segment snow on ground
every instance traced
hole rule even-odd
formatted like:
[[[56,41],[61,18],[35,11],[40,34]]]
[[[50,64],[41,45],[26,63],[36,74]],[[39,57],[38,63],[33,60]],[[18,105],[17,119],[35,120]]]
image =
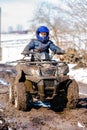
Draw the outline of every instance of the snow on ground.
[[[1,34],[1,41],[8,41],[13,40],[17,40],[22,39],[20,40],[25,39],[29,39],[33,37],[33,35],[29,33],[30,34]]]
[[[70,72],[69,70],[69,75],[75,79],[77,79],[75,80],[86,84],[87,84],[87,68],[83,68],[73,69],[73,67],[77,64],[69,64],[69,68]]]

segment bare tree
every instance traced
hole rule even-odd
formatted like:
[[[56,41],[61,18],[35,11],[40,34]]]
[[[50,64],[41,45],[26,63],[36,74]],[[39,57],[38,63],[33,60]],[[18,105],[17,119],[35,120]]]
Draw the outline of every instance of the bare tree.
[[[87,12],[86,14],[87,10],[87,0],[81,1],[83,0],[72,0],[70,1],[66,0],[62,0],[63,4],[65,4],[66,8],[62,8],[57,5],[55,6],[51,4],[44,2],[40,5],[36,11],[34,19],[32,19],[31,24],[32,22],[31,26],[31,30],[32,29],[35,31],[37,27],[41,25],[45,25],[49,27],[51,31],[51,37],[52,37],[54,41],[55,39],[56,44],[59,44],[59,40],[61,36],[61,38],[63,37],[67,35],[65,34],[69,34],[69,36],[73,37],[72,40],[73,46],[76,46],[79,48],[80,45],[82,41],[81,37],[82,33],[84,33],[86,37],[87,31]],[[77,44],[75,45],[75,42],[77,38],[79,42],[78,46]],[[86,41],[87,41],[85,37],[85,44],[87,43]],[[66,37],[65,39],[67,40]]]
[[[70,0],[72,1],[65,0],[67,4],[68,7],[70,7],[71,11],[69,14],[71,17],[72,15],[73,20],[72,18],[71,20],[73,24],[74,32],[73,30],[72,34],[75,40],[75,38],[78,38],[79,43],[78,46],[79,50],[82,45],[83,44],[85,49],[87,49],[86,45],[87,47],[87,36],[86,38],[87,34],[87,12],[86,14],[87,10],[87,0],[81,1],[83,0],[74,0],[76,1]]]
[[[65,20],[64,22],[61,15],[59,15],[61,11],[62,10],[58,7],[51,5],[53,4],[45,3],[46,2],[42,3],[38,9],[37,10],[35,14],[35,16],[33,20],[31,21],[32,25],[31,23],[31,29],[33,29],[35,31],[37,27],[41,25],[45,25],[49,27],[51,31],[50,36],[51,34],[51,39],[52,37],[54,41],[55,39],[56,44],[59,44],[59,37],[58,37],[61,32],[62,34],[62,31],[66,30],[66,29],[68,26],[69,25],[65,23],[65,26],[64,24]]]

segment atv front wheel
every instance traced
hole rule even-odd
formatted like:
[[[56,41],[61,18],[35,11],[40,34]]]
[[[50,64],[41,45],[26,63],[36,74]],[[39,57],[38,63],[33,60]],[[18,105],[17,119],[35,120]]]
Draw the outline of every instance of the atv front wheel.
[[[68,99],[66,106],[66,108],[76,108],[78,102],[79,96],[79,90],[77,82],[74,80],[69,80],[67,84],[67,101]]]
[[[32,98],[32,97],[29,92],[27,94],[26,89],[26,88],[24,84],[25,83],[18,82],[15,86],[15,108],[17,108],[19,110],[30,110],[31,109],[31,105],[28,103],[31,103],[33,99]]]
[[[57,111],[63,111],[63,110],[65,106],[66,98],[62,95],[56,95],[51,101],[50,103],[51,105],[52,110]]]

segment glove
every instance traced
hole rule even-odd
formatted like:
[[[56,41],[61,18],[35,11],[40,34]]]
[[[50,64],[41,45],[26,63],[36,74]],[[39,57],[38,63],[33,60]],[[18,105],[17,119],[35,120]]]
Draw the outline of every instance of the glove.
[[[61,50],[61,54],[65,54],[65,50]]]
[[[21,54],[25,56],[29,56],[29,53],[22,52]]]
[[[26,50],[24,49],[21,54],[25,56],[29,56],[30,52],[30,50]]]
[[[55,50],[54,54],[56,54],[60,55],[65,54],[65,50],[57,50],[59,51]]]

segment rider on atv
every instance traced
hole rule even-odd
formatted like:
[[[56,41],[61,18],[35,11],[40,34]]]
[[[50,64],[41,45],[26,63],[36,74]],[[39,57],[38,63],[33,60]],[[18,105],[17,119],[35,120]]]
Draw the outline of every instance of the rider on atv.
[[[33,49],[37,50],[38,52],[38,56],[41,60],[41,58],[44,53],[44,59],[46,60],[50,60],[49,51],[49,49],[55,53],[56,54],[64,54],[65,51],[60,48],[53,43],[49,38],[49,29],[45,26],[40,26],[36,31],[36,38],[38,39],[32,39],[29,43],[24,49],[22,53],[24,55],[28,55],[30,50]]]

